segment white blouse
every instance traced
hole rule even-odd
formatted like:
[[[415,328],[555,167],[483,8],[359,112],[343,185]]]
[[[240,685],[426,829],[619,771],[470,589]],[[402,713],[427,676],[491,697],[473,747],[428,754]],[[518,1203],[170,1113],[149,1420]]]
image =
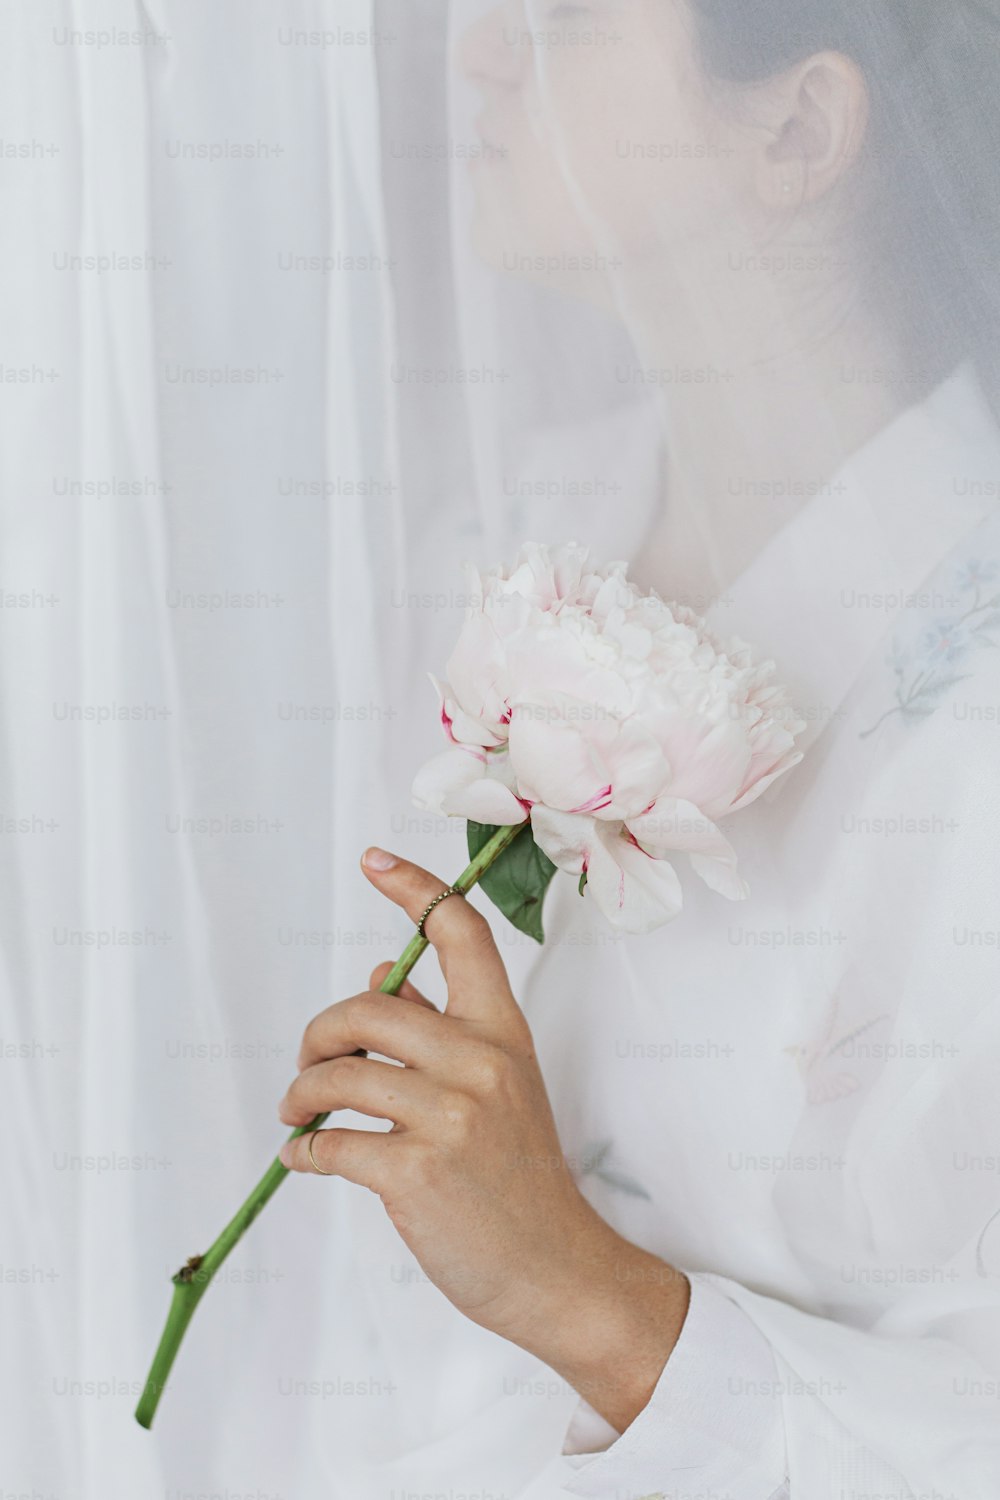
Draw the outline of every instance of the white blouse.
[[[588,958],[573,975],[553,930],[528,1012],[552,1049],[541,1053],[548,1077],[576,1009],[575,1042],[560,1067],[567,1134],[611,1137],[614,1162],[649,1198],[600,1196],[600,1207],[622,1232],[692,1274],[689,1316],[649,1404],[622,1436],[581,1401],[565,1438],[566,1493],[587,1497],[721,1495],[743,1500],[795,1497],[996,1493],[1000,1475],[1000,1123],[996,1086],[1000,937],[1000,516],[1000,440],[965,370],[874,440],[791,522],[713,613],[779,660],[808,722],[806,760],[748,821],[729,825],[753,891],[742,907],[694,898],[674,927],[621,947],[632,985],[625,1002],[607,967],[595,976]],[[595,924],[560,891],[561,939]],[[556,980],[572,997],[552,1007]]]
[[[353,1299],[335,1302],[342,1367],[391,1374],[394,1392],[382,1402],[330,1404],[317,1428],[335,1495],[393,1500],[420,1494],[532,1500],[558,1497],[849,1500],[939,1495],[968,1500],[1000,1493],[1000,783],[1000,433],[968,368],[889,426],[799,510],[711,614],[715,624],[776,658],[807,725],[804,762],[727,826],[752,895],[730,904],[681,870],[686,907],[675,923],[643,937],[622,937],[558,874],[545,901],[546,944],[539,950],[490,913],[533,1033],[566,1154],[589,1201],[625,1236],[691,1276],[692,1297],[685,1325],[646,1409],[619,1435],[535,1358],[464,1321],[411,1263],[374,1195],[348,1191],[336,1212],[351,1214]]]

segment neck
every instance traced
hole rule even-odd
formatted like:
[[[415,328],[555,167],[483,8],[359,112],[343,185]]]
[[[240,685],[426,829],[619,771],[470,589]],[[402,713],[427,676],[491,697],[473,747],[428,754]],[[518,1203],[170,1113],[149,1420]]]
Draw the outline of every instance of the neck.
[[[633,571],[638,583],[702,609],[724,592],[806,501],[830,484],[845,461],[924,392],[907,386],[889,340],[882,338],[858,307],[822,306],[766,273],[731,269],[728,276],[715,277],[712,296],[706,295],[703,277],[665,297],[661,277],[656,287],[658,302],[631,284],[623,310],[649,380],[658,377],[666,436],[665,505]],[[809,321],[793,311],[808,305]]]

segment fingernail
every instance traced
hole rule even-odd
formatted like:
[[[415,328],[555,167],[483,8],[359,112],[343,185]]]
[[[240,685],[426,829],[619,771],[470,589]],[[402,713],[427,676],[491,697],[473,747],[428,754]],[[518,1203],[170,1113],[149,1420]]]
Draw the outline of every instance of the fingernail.
[[[291,1168],[292,1156],[292,1142],[285,1142],[280,1149],[278,1155],[283,1165],[287,1168]]]
[[[380,848],[373,846],[366,851],[363,860],[364,865],[369,869],[377,871],[386,871],[390,869],[398,862],[396,856]]]

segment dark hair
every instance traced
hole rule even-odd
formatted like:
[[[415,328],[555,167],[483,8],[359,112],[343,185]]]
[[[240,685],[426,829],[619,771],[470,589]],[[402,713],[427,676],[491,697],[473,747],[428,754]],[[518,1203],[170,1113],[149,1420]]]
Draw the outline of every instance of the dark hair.
[[[689,0],[697,25],[699,53],[706,75],[736,86],[765,81],[814,53],[830,49],[851,57],[865,75],[872,107],[868,135],[859,163],[858,208],[864,255],[877,306],[887,311],[903,360],[926,371],[968,356],[976,362],[989,392],[1000,391],[1000,17],[987,0]]]

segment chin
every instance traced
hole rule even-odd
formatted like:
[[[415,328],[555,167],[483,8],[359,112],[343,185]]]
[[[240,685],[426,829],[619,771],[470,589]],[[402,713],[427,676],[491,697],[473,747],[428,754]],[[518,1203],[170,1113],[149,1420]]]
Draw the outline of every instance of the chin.
[[[581,273],[578,265],[594,261],[594,247],[579,229],[576,217],[568,207],[563,214],[553,210],[553,199],[543,185],[535,184],[534,203],[527,192],[521,192],[513,202],[510,195],[491,189],[491,183],[476,183],[475,206],[470,225],[470,244],[475,255],[487,266],[509,277],[602,303],[608,298],[603,277]],[[510,177],[502,186],[510,186]]]

